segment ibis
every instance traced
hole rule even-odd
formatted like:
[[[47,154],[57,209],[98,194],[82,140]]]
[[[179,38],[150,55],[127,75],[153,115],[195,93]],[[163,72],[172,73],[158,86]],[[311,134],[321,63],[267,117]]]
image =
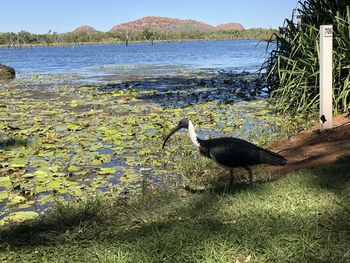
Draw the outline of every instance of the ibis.
[[[233,181],[233,169],[236,168],[241,167],[248,171],[250,184],[253,184],[253,173],[251,166],[255,165],[266,164],[277,166],[285,165],[287,161],[282,155],[260,147],[242,139],[231,137],[224,137],[209,139],[202,139],[198,138],[193,125],[191,121],[185,118],[180,121],[176,127],[172,129],[165,139],[162,148],[164,149],[165,145],[168,140],[174,133],[183,128],[188,129],[190,139],[194,146],[198,149],[200,154],[214,161],[215,163],[224,168],[230,170],[230,185]]]

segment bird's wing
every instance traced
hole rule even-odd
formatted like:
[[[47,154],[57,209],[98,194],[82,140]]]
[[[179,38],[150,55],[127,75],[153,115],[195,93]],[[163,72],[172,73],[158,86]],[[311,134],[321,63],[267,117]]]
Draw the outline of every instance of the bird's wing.
[[[234,167],[254,165],[261,164],[280,165],[284,165],[288,162],[284,157],[279,154],[263,148],[241,139],[229,137],[221,138],[206,140],[203,145],[209,153],[210,158],[211,158],[223,166],[228,167]]]
[[[211,158],[219,164],[226,167],[235,167],[253,165],[261,163],[261,152],[265,150],[253,144],[243,140],[236,138],[219,138],[217,139],[207,140],[207,146],[209,150],[209,154]]]

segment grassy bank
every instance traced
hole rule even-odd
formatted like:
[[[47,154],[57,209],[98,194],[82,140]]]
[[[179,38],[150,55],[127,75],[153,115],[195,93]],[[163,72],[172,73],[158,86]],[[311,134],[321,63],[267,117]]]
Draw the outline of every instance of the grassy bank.
[[[171,193],[163,191],[141,195],[129,202],[97,196],[66,202],[58,203],[47,217],[28,222],[18,226],[9,226],[0,232],[1,253],[0,258],[2,262],[350,262],[350,225],[348,219],[350,215],[350,186],[349,157],[345,157],[336,163],[314,169],[278,175],[259,174],[255,188],[248,188],[245,183],[239,183],[228,189],[224,184],[214,183],[206,190],[192,193],[180,189]]]

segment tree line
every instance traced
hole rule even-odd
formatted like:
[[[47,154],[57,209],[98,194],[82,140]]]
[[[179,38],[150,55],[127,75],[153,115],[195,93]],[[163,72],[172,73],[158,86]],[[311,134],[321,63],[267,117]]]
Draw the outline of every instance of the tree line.
[[[185,32],[167,31],[158,31],[147,29],[136,31],[101,32],[90,33],[84,32],[77,32],[59,33],[50,31],[45,34],[35,34],[23,30],[17,33],[12,32],[0,33],[0,45],[10,47],[26,45],[63,45],[78,44],[101,43],[119,43],[123,42],[127,44],[131,42],[149,41],[152,43],[155,41],[171,41],[194,40],[225,40],[246,39],[269,40],[273,34],[278,31],[274,29],[253,28],[255,29],[240,30],[234,31],[230,30],[214,31],[189,31]]]

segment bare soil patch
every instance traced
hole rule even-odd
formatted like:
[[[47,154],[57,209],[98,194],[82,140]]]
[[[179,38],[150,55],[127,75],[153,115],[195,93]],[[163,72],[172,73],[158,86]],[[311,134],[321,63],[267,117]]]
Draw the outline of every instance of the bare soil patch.
[[[303,131],[288,138],[277,142],[270,147],[270,149],[283,155],[288,161],[288,165],[281,167],[272,167],[268,170],[275,171],[290,171],[299,169],[317,167],[317,166],[334,162],[340,157],[350,153],[350,119],[348,114],[343,114],[333,118],[333,129],[326,130],[321,132],[320,129],[320,124],[317,124],[309,130]]]

